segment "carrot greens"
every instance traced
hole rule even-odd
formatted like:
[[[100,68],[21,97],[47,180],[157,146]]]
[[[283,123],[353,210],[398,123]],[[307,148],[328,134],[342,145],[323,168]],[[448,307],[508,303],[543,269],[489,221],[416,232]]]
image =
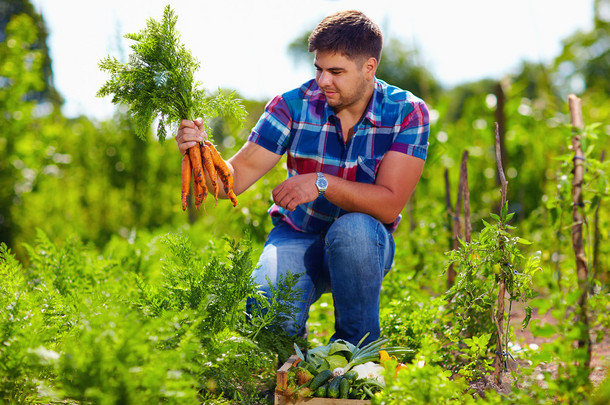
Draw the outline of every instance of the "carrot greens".
[[[98,98],[111,95],[113,104],[126,104],[129,108],[128,112],[135,121],[137,135],[143,139],[156,118],[158,118],[157,135],[159,141],[163,142],[167,135],[167,125],[177,125],[183,119],[193,120],[201,116],[206,126],[209,120],[220,115],[230,116],[242,120],[246,114],[245,109],[233,93],[227,95],[220,92],[214,97],[207,97],[206,92],[193,77],[201,64],[180,41],[180,36],[176,28],[177,16],[168,4],[164,10],[161,22],[149,18],[145,29],[136,34],[126,34],[125,38],[135,41],[127,63],[123,63],[114,57],[108,56],[99,62],[100,69],[110,73],[110,79],[97,91]]]

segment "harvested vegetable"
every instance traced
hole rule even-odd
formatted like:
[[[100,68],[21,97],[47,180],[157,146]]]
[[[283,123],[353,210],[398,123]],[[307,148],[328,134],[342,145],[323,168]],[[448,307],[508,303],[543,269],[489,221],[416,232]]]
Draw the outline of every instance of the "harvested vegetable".
[[[200,144],[200,150],[203,164],[207,173],[208,173],[213,190],[216,203],[218,200],[218,194],[219,190],[218,181],[218,177],[217,172],[214,165],[210,147],[205,144]]]
[[[183,157],[182,162],[181,170],[182,186],[182,191],[181,195],[182,207],[183,211],[187,209],[187,204],[188,196],[190,191],[191,175],[192,166],[191,165],[191,161],[187,152]]]
[[[332,378],[332,372],[329,370],[323,370],[317,374],[313,379],[309,387],[313,390],[315,391],[319,387],[323,385],[327,382]]]
[[[226,163],[222,158],[215,147],[210,141],[206,141],[205,143],[210,149],[214,166],[223,184],[225,192],[230,199],[234,207],[238,204],[237,198],[233,190],[233,178],[231,173]]]
[[[246,116],[245,108],[233,93],[226,95],[221,92],[210,98],[193,76],[201,64],[180,41],[180,36],[176,28],[177,17],[169,5],[164,10],[162,21],[148,19],[145,29],[135,34],[126,34],[125,38],[135,41],[131,48],[132,52],[125,64],[113,57],[107,56],[99,64],[100,69],[109,73],[110,77],[97,93],[97,97],[112,96],[112,103],[127,105],[129,114],[136,124],[136,135],[145,140],[154,121],[158,118],[157,135],[159,142],[163,142],[168,136],[167,125],[175,127],[184,119],[193,121],[200,116],[203,120],[206,132],[210,133],[209,120],[220,115],[237,119],[241,122]],[[198,170],[194,158],[198,155],[201,162],[201,152],[197,146],[198,154],[189,149],[192,170]],[[197,196],[202,196],[203,187],[194,187]],[[198,171],[193,176],[193,181],[198,182]],[[236,199],[231,198],[232,202],[236,206]],[[186,203],[182,197],[183,209]]]
[[[205,178],[204,171],[201,154],[199,147],[191,147],[187,152],[190,158],[192,167],[194,187],[195,193],[195,205],[197,209],[204,202],[207,195],[207,188]]]
[[[389,359],[395,359],[394,355],[403,355],[413,350],[403,347],[388,347],[382,348],[383,344],[387,343],[388,339],[379,339],[362,346],[368,334],[355,346],[346,340],[338,339],[327,345],[309,349],[305,355],[295,343],[295,353],[299,359],[299,367],[294,367],[289,370],[289,381],[292,372],[292,378],[296,381],[303,382],[307,379],[302,375],[300,381],[298,376],[307,370],[308,396],[311,391],[317,397],[348,399],[371,399],[375,393],[385,389],[384,375],[387,367],[393,366],[394,362],[388,362]],[[299,386],[295,384],[290,392],[293,398],[299,397],[299,392],[303,385]]]

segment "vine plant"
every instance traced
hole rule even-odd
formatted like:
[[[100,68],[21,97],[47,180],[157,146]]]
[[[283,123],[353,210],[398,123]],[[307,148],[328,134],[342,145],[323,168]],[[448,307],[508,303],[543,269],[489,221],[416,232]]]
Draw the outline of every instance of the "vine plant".
[[[534,295],[531,285],[532,274],[539,268],[539,255],[534,255],[529,260],[525,258],[518,245],[531,243],[524,239],[512,236],[509,231],[516,228],[508,224],[515,213],[508,213],[507,192],[507,183],[504,175],[500,148],[498,124],[496,122],[496,160],[502,188],[501,193],[501,206],[500,215],[490,214],[495,224],[484,221],[484,228],[475,240],[460,241],[460,248],[450,252],[449,268],[457,267],[460,271],[457,284],[450,288],[447,294],[450,311],[456,315],[457,337],[484,336],[488,334],[495,338],[490,340],[490,344],[495,343],[494,376],[497,383],[501,383],[502,364],[507,370],[508,345],[510,334],[510,317],[513,301],[526,301]],[[531,317],[531,309],[528,305],[523,326],[525,329]],[[508,293],[509,309],[505,315],[506,292]],[[491,367],[486,362],[483,366],[483,371]],[[468,373],[467,377],[471,378],[479,375]],[[489,317],[480,317],[481,312]],[[503,330],[506,317],[506,331]],[[466,372],[466,367],[460,373]]]
[[[453,335],[459,340],[491,333],[490,346],[500,343],[501,353],[505,360],[509,356],[508,345],[510,335],[510,314],[514,302],[526,302],[535,296],[531,286],[532,275],[540,268],[540,257],[534,254],[527,259],[520,247],[531,242],[509,233],[516,228],[508,224],[515,213],[508,213],[508,205],[504,205],[499,215],[489,214],[495,223],[484,221],[484,229],[469,243],[460,240],[460,248],[449,253],[449,264],[453,263],[458,272],[457,282],[447,293],[448,309],[456,315]],[[498,308],[497,298],[503,281],[509,303],[509,309],[505,315],[505,328],[501,328],[497,320]],[[522,327],[527,327],[531,316],[531,307],[525,306],[526,315]]]

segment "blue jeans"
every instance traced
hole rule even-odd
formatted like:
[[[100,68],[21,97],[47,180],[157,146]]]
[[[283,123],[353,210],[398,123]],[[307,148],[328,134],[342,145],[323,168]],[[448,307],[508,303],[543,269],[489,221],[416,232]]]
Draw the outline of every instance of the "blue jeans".
[[[360,213],[348,213],[337,219],[325,234],[313,234],[296,231],[286,223],[279,223],[269,234],[257,266],[252,275],[254,282],[260,286],[262,291],[269,295],[268,277],[275,289],[281,276],[289,272],[301,275],[296,286],[302,290],[299,301],[295,303],[297,311],[296,319],[282,326],[290,334],[304,335],[310,307],[325,292],[332,292],[335,311],[335,332],[330,340],[343,339],[356,345],[366,333],[370,333],[365,343],[378,339],[380,335],[379,314],[379,302],[382,280],[390,269],[394,258],[395,244],[392,236],[381,222],[368,215]],[[248,308],[256,304],[251,299],[248,303]]]

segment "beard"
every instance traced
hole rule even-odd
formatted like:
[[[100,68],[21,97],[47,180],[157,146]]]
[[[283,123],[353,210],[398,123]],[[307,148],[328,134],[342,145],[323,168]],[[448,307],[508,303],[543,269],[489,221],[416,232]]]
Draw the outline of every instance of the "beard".
[[[367,83],[363,78],[358,84],[356,88],[355,88],[350,91],[343,91],[338,89],[334,89],[331,91],[335,92],[334,97],[330,98],[327,95],[326,100],[328,105],[337,110],[343,109],[348,107],[358,102],[366,95],[367,91]],[[326,89],[322,89],[325,94],[326,96]]]

